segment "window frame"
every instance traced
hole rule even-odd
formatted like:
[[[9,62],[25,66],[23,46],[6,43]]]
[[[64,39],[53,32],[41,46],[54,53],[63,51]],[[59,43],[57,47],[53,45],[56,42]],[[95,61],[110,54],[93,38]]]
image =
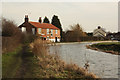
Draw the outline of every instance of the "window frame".
[[[47,34],[49,34],[49,28],[47,28]]]
[[[38,28],[38,34],[41,34],[42,29],[40,28]]]
[[[56,28],[55,33],[56,34],[58,34],[58,30]]]
[[[53,38],[53,29],[51,29],[51,35]]]
[[[21,30],[22,32],[26,32],[27,31],[26,27],[22,27]]]
[[[35,34],[35,28],[32,28],[32,33]]]

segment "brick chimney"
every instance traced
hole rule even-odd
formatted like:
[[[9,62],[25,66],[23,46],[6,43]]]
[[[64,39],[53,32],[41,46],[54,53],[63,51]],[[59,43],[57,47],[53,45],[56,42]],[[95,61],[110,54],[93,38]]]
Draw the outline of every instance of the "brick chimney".
[[[28,22],[29,20],[28,15],[25,15],[25,22]]]
[[[39,21],[41,24],[42,20],[41,17],[39,17]]]

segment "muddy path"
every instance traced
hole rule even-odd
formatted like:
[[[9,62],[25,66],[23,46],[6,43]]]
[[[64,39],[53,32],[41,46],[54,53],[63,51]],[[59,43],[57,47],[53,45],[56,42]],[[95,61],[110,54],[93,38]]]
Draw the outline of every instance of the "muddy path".
[[[14,77],[21,78],[32,78],[36,77],[35,68],[37,64],[36,65],[36,60],[32,52],[30,52],[29,47],[25,45],[22,47],[22,49],[19,54],[20,54],[21,60],[21,62],[20,67],[16,73],[16,76]]]

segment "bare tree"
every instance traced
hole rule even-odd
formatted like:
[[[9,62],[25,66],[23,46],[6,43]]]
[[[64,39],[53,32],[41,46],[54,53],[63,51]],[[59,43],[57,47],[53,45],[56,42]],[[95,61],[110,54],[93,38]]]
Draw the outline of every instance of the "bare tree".
[[[21,33],[19,29],[18,30],[17,26],[14,21],[9,20],[4,18],[2,18],[2,36],[10,36],[8,37],[12,36],[16,36],[17,34],[17,36]]]
[[[72,32],[73,30],[73,34],[75,37],[79,37],[86,36],[86,34],[83,30],[81,26],[79,24],[75,24],[77,25],[71,26]]]
[[[71,30],[69,30],[66,32],[66,36],[65,37],[67,41],[80,41],[80,37],[84,37],[87,36],[85,32],[83,31],[82,27],[78,24],[71,26]]]

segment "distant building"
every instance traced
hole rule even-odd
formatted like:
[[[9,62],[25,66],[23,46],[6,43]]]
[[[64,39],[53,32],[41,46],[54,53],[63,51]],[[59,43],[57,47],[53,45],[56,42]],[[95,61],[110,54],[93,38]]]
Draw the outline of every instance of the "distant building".
[[[32,34],[39,36],[40,38],[44,40],[48,40],[54,42],[60,42],[60,37],[61,39],[60,34],[60,29],[53,25],[48,23],[42,23],[41,17],[40,19],[39,17],[39,22],[33,22],[29,21],[28,15],[26,15],[25,18],[25,22],[22,23],[19,27],[21,31],[25,33]]]
[[[93,31],[93,36],[100,37],[105,37],[106,36],[106,32],[103,28],[102,29],[99,25],[98,28]]]

